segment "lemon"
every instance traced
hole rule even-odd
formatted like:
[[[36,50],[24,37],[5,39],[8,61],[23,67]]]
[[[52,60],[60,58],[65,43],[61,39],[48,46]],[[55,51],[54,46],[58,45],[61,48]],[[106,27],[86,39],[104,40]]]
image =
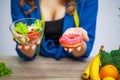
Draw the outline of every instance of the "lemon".
[[[116,80],[112,77],[108,76],[104,78],[102,79],[104,80]]]

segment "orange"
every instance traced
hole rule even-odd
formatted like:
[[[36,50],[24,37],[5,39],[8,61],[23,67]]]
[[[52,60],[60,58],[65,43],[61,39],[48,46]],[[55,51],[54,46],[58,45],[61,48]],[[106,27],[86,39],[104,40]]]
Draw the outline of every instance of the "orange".
[[[108,76],[110,77],[114,77],[112,78],[116,79],[118,78],[118,68],[117,70],[116,66],[108,64],[108,65],[103,66],[100,71],[100,78],[102,79]]]
[[[108,77],[110,76],[103,78],[103,80],[116,80],[112,77]]]

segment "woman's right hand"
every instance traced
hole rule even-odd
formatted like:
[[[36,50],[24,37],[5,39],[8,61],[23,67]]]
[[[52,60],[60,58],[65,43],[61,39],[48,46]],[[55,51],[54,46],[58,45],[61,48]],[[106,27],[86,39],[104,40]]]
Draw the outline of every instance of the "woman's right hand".
[[[30,45],[32,46],[26,45],[24,45],[18,44],[18,50],[19,48],[21,52],[25,55],[29,57],[33,57],[35,53],[36,49],[36,46],[40,44],[40,40],[39,40],[35,42],[35,44]]]

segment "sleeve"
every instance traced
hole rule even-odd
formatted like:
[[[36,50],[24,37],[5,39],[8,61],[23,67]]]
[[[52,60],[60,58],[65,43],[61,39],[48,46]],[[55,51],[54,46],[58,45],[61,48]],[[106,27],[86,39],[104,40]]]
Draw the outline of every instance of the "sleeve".
[[[11,13],[12,21],[13,21],[17,20],[21,18],[25,18],[27,16],[25,16],[23,11],[20,7],[19,2],[19,0],[11,0]],[[35,55],[32,57],[28,57],[21,52],[17,47],[18,45],[17,41],[16,43],[16,49],[15,49],[19,57],[20,57],[26,60],[33,60],[36,56],[38,52],[38,45],[36,48]]]
[[[89,41],[90,42],[86,42],[87,48],[85,54],[81,57],[77,59],[83,58],[87,58],[90,54],[93,47],[93,46],[95,39],[96,26],[97,18],[98,4],[98,0],[85,0],[83,1],[83,4],[79,7],[83,8],[79,10],[79,15],[80,23],[80,27],[84,28],[88,33]],[[84,1],[88,1],[86,2],[84,2]]]
[[[12,21],[19,20],[17,19],[24,18],[25,16],[19,4],[19,0],[11,0],[11,13]]]
[[[88,58],[90,54],[93,47],[94,42],[95,38],[96,24],[97,17],[98,5],[98,0],[82,0],[80,4],[78,5],[77,3],[77,9],[79,17],[80,23],[80,27],[84,28],[88,33],[89,41],[90,42],[85,42],[87,46],[87,47],[86,51],[84,55],[79,57],[75,57],[72,53],[69,53],[67,52],[68,55],[73,58],[78,60],[82,60],[87,58],[87,56]]]

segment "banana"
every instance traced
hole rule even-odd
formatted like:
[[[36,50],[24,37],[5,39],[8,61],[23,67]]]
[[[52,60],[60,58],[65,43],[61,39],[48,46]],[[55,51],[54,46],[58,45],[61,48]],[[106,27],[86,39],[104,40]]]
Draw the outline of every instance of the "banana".
[[[88,65],[84,71],[84,72],[83,72],[82,77],[83,79],[89,79],[89,78],[92,78],[90,77],[91,74],[93,76],[96,76],[92,74],[95,72],[94,68],[96,69],[96,67],[95,66],[98,66],[99,69],[100,60],[98,58],[99,58],[99,53],[92,60]],[[97,58],[97,59],[96,59]],[[96,61],[97,60],[97,61]],[[93,73],[92,72],[93,72]],[[99,72],[98,72],[99,73]],[[95,74],[96,74],[96,73]],[[99,80],[99,79],[98,80]]]
[[[90,68],[90,79],[93,80],[101,80],[99,76],[99,72],[100,60],[100,54],[98,54],[93,61]]]
[[[82,78],[85,79],[89,79],[90,75],[90,68],[92,63],[94,59],[88,64],[88,65],[84,71],[82,75]]]
[[[100,61],[100,57],[101,49],[102,51],[104,46],[101,46],[101,47],[98,54],[96,55],[88,65],[84,71],[82,75],[82,78],[87,80],[87,79],[91,78],[91,80],[100,80],[99,73],[99,69]]]

